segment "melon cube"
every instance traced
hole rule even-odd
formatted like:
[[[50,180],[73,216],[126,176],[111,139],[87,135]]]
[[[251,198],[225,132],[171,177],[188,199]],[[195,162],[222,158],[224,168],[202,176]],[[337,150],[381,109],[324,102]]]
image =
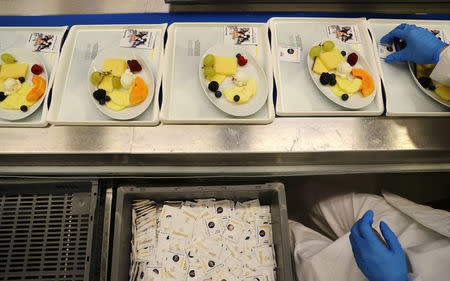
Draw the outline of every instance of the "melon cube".
[[[324,72],[328,72],[328,70],[323,63],[319,57],[318,56],[315,60],[314,64],[313,69],[314,72],[320,75]]]
[[[119,59],[105,59],[102,70],[102,72],[105,72],[110,71],[113,76],[117,76],[119,77],[124,73],[127,68],[127,64],[125,60]]]
[[[28,69],[28,64],[26,63],[15,63],[11,64],[3,64],[0,71],[0,78],[11,78],[16,79],[20,77],[26,77],[26,76]]]
[[[335,70],[340,62],[344,62],[345,60],[341,53],[338,49],[337,50],[336,48],[331,51],[322,53],[319,56],[320,60],[322,61],[324,65],[328,70]]]
[[[233,57],[220,57],[216,56],[215,58],[214,69],[216,73],[228,76],[234,75],[236,73],[237,67],[237,58]]]
[[[113,87],[112,76],[105,76],[103,78],[98,86],[99,89],[104,89],[107,93],[112,92],[114,88]]]

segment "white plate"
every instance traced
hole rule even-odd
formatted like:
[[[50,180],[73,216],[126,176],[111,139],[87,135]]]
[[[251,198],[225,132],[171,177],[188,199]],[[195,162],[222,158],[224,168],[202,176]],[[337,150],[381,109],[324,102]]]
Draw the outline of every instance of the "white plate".
[[[424,88],[419,82],[415,75],[415,67],[414,63],[409,62],[408,64],[409,68],[412,78],[416,84],[425,94],[429,96],[433,99],[445,106],[450,107],[450,101],[447,101],[441,98],[438,94],[431,90],[427,89]]]
[[[112,48],[104,51],[97,55],[97,56],[93,61],[89,69],[87,79],[89,95],[92,101],[102,113],[114,119],[121,120],[127,120],[135,118],[145,111],[151,103],[154,95],[154,79],[151,71],[142,58],[135,54],[132,48]],[[134,106],[128,107],[120,111],[115,111],[111,110],[104,105],[100,105],[97,100],[93,97],[93,92],[98,88],[90,82],[90,76],[92,72],[99,71],[101,72],[104,61],[109,58],[118,58],[126,60],[130,60],[134,59],[138,61],[142,67],[142,71],[136,74],[144,80],[148,88],[148,96],[144,101]]]
[[[31,67],[35,64],[39,65],[43,68],[43,72],[39,76],[45,79],[46,83],[46,88],[44,93],[37,102],[30,107],[28,109],[25,113],[20,110],[10,110],[4,109],[0,107],[0,118],[13,121],[22,119],[30,115],[40,107],[46,96],[49,90],[49,81],[47,71],[44,63],[39,56],[27,49],[19,48],[12,48],[1,53],[6,53],[11,54],[15,58],[17,62],[22,63],[29,63],[28,71],[26,77],[26,82],[33,86],[32,79],[33,75],[34,75],[31,71]]]
[[[200,83],[206,95],[215,106],[228,114],[235,116],[248,116],[253,114],[260,110],[267,100],[268,94],[268,90],[267,79],[264,71],[253,57],[241,48],[236,46],[224,45],[215,45],[206,51],[200,60],[199,67],[199,75]],[[256,94],[245,103],[241,104],[234,104],[228,101],[223,94],[221,98],[216,98],[213,92],[208,89],[208,85],[210,81],[206,79],[203,70],[203,60],[206,55],[211,54],[216,56],[229,57],[234,57],[239,53],[244,56],[248,61],[246,65],[242,67],[238,65],[238,69],[246,72],[250,78],[255,78],[257,86]],[[237,86],[231,81],[231,77],[227,77],[219,88],[223,93],[223,89]]]
[[[336,48],[347,53],[346,57],[351,53],[356,53],[358,57],[358,62],[351,68],[361,68],[367,71],[371,75],[374,80],[375,88],[373,92],[370,96],[366,97],[362,96],[361,92],[351,95],[347,101],[344,101],[339,97],[330,89],[328,85],[322,85],[320,82],[320,75],[312,71],[314,60],[309,54],[309,50],[308,48],[307,62],[307,66],[312,79],[320,91],[328,98],[332,101],[341,106],[350,109],[359,109],[363,108],[367,106],[372,102],[375,97],[377,93],[377,83],[375,83],[375,73],[361,54],[348,44],[344,44],[336,40],[331,40],[335,44],[335,48]],[[327,40],[317,42],[310,47],[316,46]]]

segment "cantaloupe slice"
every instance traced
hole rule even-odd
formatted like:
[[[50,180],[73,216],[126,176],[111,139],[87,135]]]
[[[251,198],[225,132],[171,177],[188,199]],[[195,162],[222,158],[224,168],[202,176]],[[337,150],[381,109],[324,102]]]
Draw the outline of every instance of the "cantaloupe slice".
[[[27,95],[26,99],[30,102],[34,102],[38,100],[44,94],[46,86],[46,81],[41,76],[35,75],[34,75],[32,79],[32,81],[34,85],[33,87]]]
[[[372,77],[366,70],[358,68],[354,68],[353,70],[352,68],[351,74],[356,77],[362,79],[361,92],[364,97],[366,97],[372,94],[375,88],[374,81]]]
[[[137,104],[145,100],[148,94],[148,88],[144,80],[138,76],[139,77],[136,77],[130,90],[130,104]]]

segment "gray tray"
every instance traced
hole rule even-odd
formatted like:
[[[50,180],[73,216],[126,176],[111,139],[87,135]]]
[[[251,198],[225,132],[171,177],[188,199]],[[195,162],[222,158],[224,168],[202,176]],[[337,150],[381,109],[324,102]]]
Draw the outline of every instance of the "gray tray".
[[[129,255],[130,251],[131,229],[131,205],[133,200],[138,199],[150,199],[158,202],[162,202],[168,200],[189,200],[203,198],[227,199],[237,201],[245,201],[258,198],[262,204],[271,206],[273,238],[277,264],[276,275],[276,280],[287,281],[294,280],[292,270],[287,214],[287,207],[284,186],[280,182],[261,185],[221,186],[172,187],[119,187],[117,194],[113,247],[113,253],[111,271],[111,281],[128,280],[130,260]]]
[[[92,238],[97,196],[97,182],[85,181],[81,182],[71,181],[70,182],[41,180],[2,180],[0,187],[0,280],[61,280],[84,281],[89,280]]]

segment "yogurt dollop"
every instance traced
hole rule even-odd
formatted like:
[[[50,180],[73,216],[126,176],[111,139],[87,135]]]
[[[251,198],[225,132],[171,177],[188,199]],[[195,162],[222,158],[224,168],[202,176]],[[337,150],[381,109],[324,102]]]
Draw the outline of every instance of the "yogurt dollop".
[[[20,81],[16,79],[9,78],[5,80],[4,83],[5,94],[11,94],[18,90],[21,86],[21,85]]]
[[[244,86],[249,79],[249,77],[247,73],[243,71],[237,71],[233,78],[233,83],[237,85],[238,86]]]
[[[125,69],[127,70],[121,75],[120,81],[122,85],[125,89],[129,89],[132,85],[134,80],[136,77],[136,75],[132,73],[129,69]]]
[[[339,63],[336,69],[336,74],[342,76],[342,77],[346,77],[351,72],[352,68],[349,63],[345,62],[340,62],[342,63]]]

